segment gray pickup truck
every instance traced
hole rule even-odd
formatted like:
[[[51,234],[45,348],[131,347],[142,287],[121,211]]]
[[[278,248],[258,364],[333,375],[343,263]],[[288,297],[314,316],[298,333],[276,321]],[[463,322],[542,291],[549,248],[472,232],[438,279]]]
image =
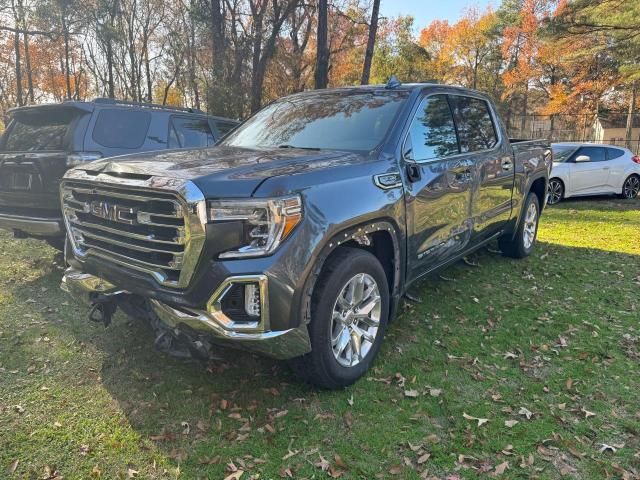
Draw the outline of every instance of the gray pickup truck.
[[[66,255],[69,266],[62,287],[91,305],[89,318],[107,323],[118,306],[131,316],[148,318],[158,331],[157,344],[166,347],[184,345],[194,355],[208,356],[217,344],[232,346],[289,361],[305,380],[326,389],[351,385],[367,371],[379,351],[384,333],[409,285],[496,239],[505,256],[524,258],[534,249],[538,222],[544,206],[552,158],[548,142],[510,140],[492,102],[484,95],[467,89],[431,84],[396,85],[372,86],[306,92],[283,98],[262,109],[214,148],[143,154],[81,165],[67,173],[61,186],[62,206],[69,239]]]

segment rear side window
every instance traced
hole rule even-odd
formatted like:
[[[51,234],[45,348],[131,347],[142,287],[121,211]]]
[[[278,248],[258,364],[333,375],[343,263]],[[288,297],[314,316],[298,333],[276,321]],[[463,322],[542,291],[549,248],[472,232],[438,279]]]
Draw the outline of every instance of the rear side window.
[[[488,104],[485,100],[469,97],[454,95],[449,96],[459,136],[461,152],[466,153],[491,149],[496,146],[498,142],[496,130]]]
[[[416,161],[420,161],[444,157],[459,153],[458,145],[454,123],[446,96],[442,95],[428,97],[422,100],[412,121],[409,132],[409,136],[404,148],[405,156]]]
[[[623,150],[615,148],[606,148],[606,159],[609,160],[615,159],[620,157],[623,156],[625,152]]]
[[[6,133],[4,150],[13,152],[30,151],[60,151],[65,150],[65,140],[70,124],[78,113],[68,109],[44,110],[16,113],[11,127]]]
[[[94,128],[92,136],[94,141],[103,146],[108,148],[127,149],[138,149],[144,144],[149,128],[151,120],[151,113],[138,110],[114,109],[104,109],[99,112]]]
[[[169,148],[198,148],[210,146],[214,144],[215,140],[209,124],[207,120],[202,118],[176,117],[172,117],[169,135]]]

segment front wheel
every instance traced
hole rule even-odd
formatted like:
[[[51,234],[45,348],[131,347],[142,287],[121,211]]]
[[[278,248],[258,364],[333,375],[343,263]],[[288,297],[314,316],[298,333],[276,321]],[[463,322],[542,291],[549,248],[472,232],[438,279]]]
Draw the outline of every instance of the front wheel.
[[[555,205],[561,201],[564,195],[564,186],[561,180],[555,178],[549,179],[548,190],[547,205]]]
[[[633,199],[637,197],[640,191],[640,177],[636,175],[632,175],[626,179],[623,185],[622,194],[624,198],[629,199]]]
[[[528,256],[532,253],[537,235],[538,225],[540,214],[540,206],[538,198],[535,193],[529,193],[526,199],[522,219],[521,217],[515,237],[501,237],[499,240],[499,246],[504,255],[513,258],[523,258]]]
[[[311,321],[308,327],[311,341],[311,352],[292,361],[293,369],[308,382],[323,388],[333,389],[347,386],[354,383],[368,371],[380,348],[387,324],[389,312],[389,292],[387,279],[383,267],[373,254],[356,248],[340,248],[329,259],[316,283],[312,296],[311,311]]]

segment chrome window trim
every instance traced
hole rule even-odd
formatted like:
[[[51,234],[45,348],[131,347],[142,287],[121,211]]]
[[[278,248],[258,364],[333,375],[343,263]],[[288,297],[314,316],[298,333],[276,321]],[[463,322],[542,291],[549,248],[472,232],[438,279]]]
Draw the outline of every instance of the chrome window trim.
[[[498,128],[499,125],[498,118],[493,105],[488,99],[481,95],[464,92],[457,93],[449,91],[437,91],[422,95],[418,99],[418,106],[414,112],[412,112],[411,118],[406,128],[403,141],[401,145],[401,156],[404,161],[421,165],[428,164],[443,160],[455,159],[459,157],[465,157],[471,154],[482,153],[488,153],[497,152],[503,148],[504,139],[502,133],[502,129]],[[405,157],[405,148],[409,135],[411,125],[417,113],[420,104],[425,100],[434,96],[443,96],[447,97],[452,96],[468,97],[484,101],[488,106],[488,108],[497,138],[496,146],[490,149],[479,150],[471,152],[466,152],[448,156],[438,157],[422,160],[416,160]],[[456,124],[456,135],[458,142],[460,141],[458,134]],[[452,118],[455,126],[455,119],[452,112]]]
[[[196,270],[205,243],[207,219],[205,198],[203,194],[192,181],[153,176],[147,179],[128,178],[124,176],[115,176],[105,172],[94,174],[78,169],[71,169],[65,176],[60,186],[63,215],[66,229],[71,232],[73,228],[65,212],[65,191],[68,182],[78,182],[97,189],[101,187],[115,187],[125,189],[131,189],[132,196],[141,191],[174,196],[183,209],[183,216],[185,223],[184,254],[182,267],[177,281],[169,280],[165,274],[159,269],[134,260],[129,262],[126,256],[92,250],[91,246],[84,252],[74,242],[73,235],[69,235],[71,249],[75,258],[82,262],[92,256],[110,261],[129,268],[149,274],[157,282],[162,285],[175,288],[186,288]]]

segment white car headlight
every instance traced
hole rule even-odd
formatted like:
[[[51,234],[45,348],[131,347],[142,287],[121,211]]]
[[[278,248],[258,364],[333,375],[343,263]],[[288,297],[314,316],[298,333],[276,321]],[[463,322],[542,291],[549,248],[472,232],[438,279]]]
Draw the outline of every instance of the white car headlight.
[[[272,254],[283,240],[287,238],[302,218],[302,202],[299,195],[287,197],[271,199],[224,200],[208,201],[207,206],[209,221],[214,222],[240,221],[244,222],[244,244],[237,249],[221,253],[218,257],[224,259],[254,257],[264,256]]]

